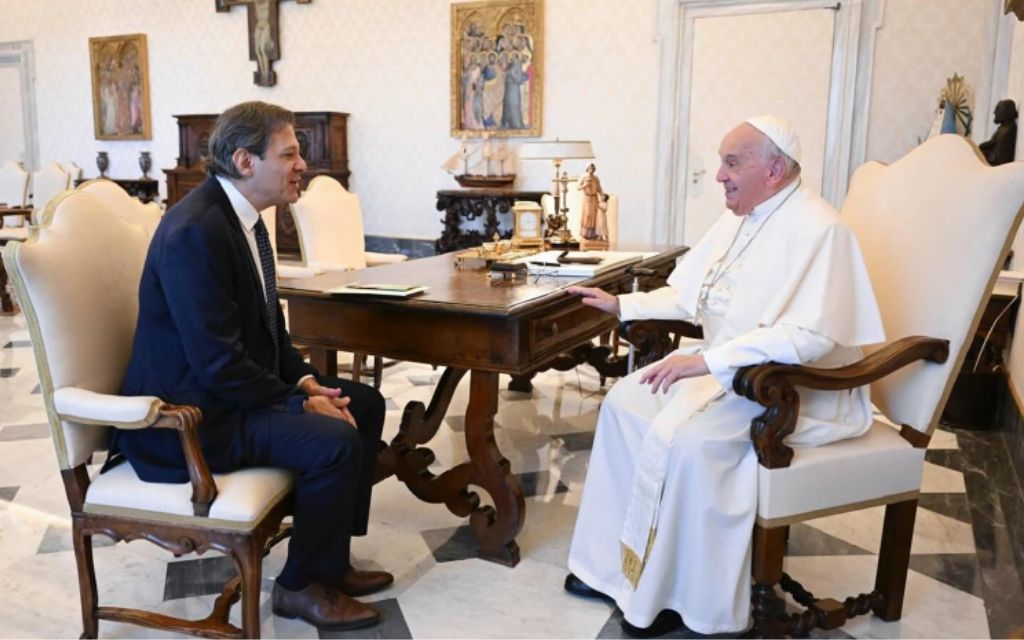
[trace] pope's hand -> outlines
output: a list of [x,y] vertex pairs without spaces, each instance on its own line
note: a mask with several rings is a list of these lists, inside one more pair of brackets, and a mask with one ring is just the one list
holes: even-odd
[[661,388],[663,392],[667,392],[672,384],[681,378],[695,377],[708,374],[709,370],[703,355],[676,355],[665,358],[645,371],[640,380],[641,384],[652,384],[651,392],[656,393]]
[[614,296],[599,288],[572,286],[567,289],[570,294],[581,295],[583,304],[594,307],[600,310],[613,315],[619,315],[620,311],[620,307],[618,297]]

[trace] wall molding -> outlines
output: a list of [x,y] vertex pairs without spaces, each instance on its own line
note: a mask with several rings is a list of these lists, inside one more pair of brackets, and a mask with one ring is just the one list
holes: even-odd
[[863,158],[867,135],[866,126],[861,132],[859,156],[855,156],[853,131],[856,124],[854,116],[861,104],[856,98],[859,79],[863,0],[684,0],[661,0],[659,6],[660,42],[660,88],[654,185],[654,201],[651,240],[657,242],[683,242],[688,163],[690,105],[689,100],[692,87],[692,56],[688,55],[693,41],[694,20],[702,18],[824,8],[836,9],[830,86],[822,185],[822,196],[837,206],[845,195],[854,160]]
[[19,72],[21,88],[22,116],[24,141],[23,146],[23,160],[24,168],[30,172],[39,168],[39,147],[35,92],[35,68],[34,47],[32,41],[14,41],[0,44],[0,67],[16,67]]

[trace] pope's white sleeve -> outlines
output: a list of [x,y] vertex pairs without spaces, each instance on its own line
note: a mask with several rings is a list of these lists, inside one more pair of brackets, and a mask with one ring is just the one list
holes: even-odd
[[836,347],[836,342],[806,329],[781,324],[770,327],[756,329],[702,352],[710,372],[725,389],[731,390],[734,376],[739,368],[769,362],[777,362],[785,364],[804,364],[812,362],[825,355]]
[[692,320],[682,305],[678,291],[670,286],[664,286],[649,292],[642,292],[619,295],[618,297],[620,308],[619,318],[623,321],[629,321],[641,319]]

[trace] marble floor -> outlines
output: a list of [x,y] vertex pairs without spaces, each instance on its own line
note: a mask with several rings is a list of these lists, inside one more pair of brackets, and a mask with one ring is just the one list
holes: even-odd
[[[607,605],[570,596],[562,590],[566,556],[589,456],[597,414],[604,392],[595,373],[583,366],[573,371],[538,375],[532,394],[501,391],[496,440],[527,492],[527,519],[519,539],[523,560],[514,570],[477,559],[466,522],[438,506],[420,503],[393,478],[376,487],[369,535],[353,543],[358,567],[385,567],[397,576],[393,587],[374,598],[387,616],[377,628],[351,633],[321,633],[303,622],[280,619],[271,614],[268,597],[286,545],[281,545],[265,560],[263,604],[263,637],[488,638],[621,638],[620,615]],[[1024,598],[1018,566],[1024,505],[999,433],[938,431],[928,452],[903,618],[894,624],[863,616],[821,638],[1003,638],[1024,625]],[[28,334],[20,316],[0,318],[0,592],[0,637],[71,637],[80,634],[79,604],[67,506],[50,441]],[[234,565],[215,553],[176,559],[144,542],[113,545],[97,539],[96,559],[101,603],[148,607],[170,614],[202,618]],[[786,568],[817,595],[844,595],[870,589],[882,523],[881,508],[825,518],[792,527]],[[396,431],[402,408],[409,400],[427,400],[440,373],[425,365],[398,363],[385,369],[383,391],[388,400],[387,437]],[[464,460],[463,417],[468,395],[467,379],[460,388],[433,448],[439,468]],[[169,634],[102,621],[100,637],[165,637]],[[693,637],[683,628],[669,637]]]

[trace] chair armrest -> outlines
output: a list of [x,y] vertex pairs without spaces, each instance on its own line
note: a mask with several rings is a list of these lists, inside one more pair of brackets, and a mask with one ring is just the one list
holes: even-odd
[[365,258],[368,266],[372,266],[384,264],[392,264],[407,261],[408,257],[403,254],[385,253],[369,252],[365,252]]
[[769,363],[741,368],[733,379],[733,388],[736,393],[762,405],[767,410],[751,422],[751,437],[761,465],[770,469],[788,467],[794,452],[783,441],[795,428],[799,410],[799,396],[796,386],[819,390],[842,390],[853,389],[875,381],[919,359],[935,363],[944,363],[948,357],[949,344],[947,340],[918,336],[912,336],[895,341],[857,362],[843,367],[827,369],[796,365]]
[[217,495],[217,488],[201,450],[198,434],[198,427],[202,419],[202,413],[197,407],[184,405],[171,405],[154,396],[143,396],[129,397],[98,393],[74,387],[67,387],[56,390],[53,395],[54,406],[59,418],[86,424],[108,425],[123,429],[136,429],[150,427],[178,430],[193,491],[192,495],[193,511],[196,516],[206,517],[209,513],[210,506]]
[[662,358],[678,347],[680,337],[702,339],[703,331],[700,326],[681,320],[636,320],[621,323],[619,330],[620,336],[636,348],[636,359],[637,367],[645,366]]

